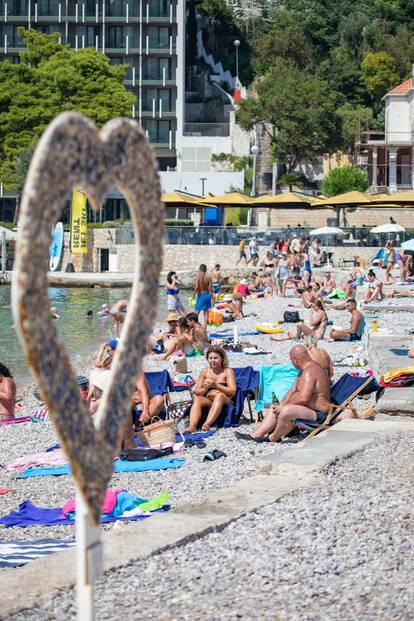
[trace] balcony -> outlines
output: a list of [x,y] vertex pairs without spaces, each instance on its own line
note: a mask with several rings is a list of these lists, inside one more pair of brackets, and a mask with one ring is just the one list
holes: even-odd
[[356,137],[356,145],[361,147],[368,146],[399,146],[397,145],[405,146],[414,144],[414,131],[382,131],[368,130],[361,132]]
[[217,137],[230,137],[230,123],[185,123],[183,135],[186,136],[192,136]]

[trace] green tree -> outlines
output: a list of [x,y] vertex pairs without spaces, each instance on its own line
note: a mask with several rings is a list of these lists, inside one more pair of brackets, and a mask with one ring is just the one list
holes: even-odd
[[313,47],[304,32],[299,17],[292,11],[281,11],[275,15],[270,28],[267,32],[260,33],[252,43],[255,59],[255,69],[261,73],[265,73],[273,64],[276,57],[292,60],[299,67],[303,69],[312,63],[312,59]]
[[390,88],[398,84],[399,80],[395,58],[386,52],[380,51],[381,52],[369,53],[365,55],[361,65],[362,73],[362,79],[370,95],[376,100],[380,100]]
[[282,175],[278,180],[278,184],[286,185],[289,187],[289,191],[292,192],[293,190],[293,186],[300,187],[304,186],[302,181],[301,176],[293,172],[292,172]]
[[[366,173],[357,167],[351,166],[345,166],[331,170],[326,176],[323,182],[322,191],[329,196],[335,196],[346,192],[357,191],[364,192],[368,189],[367,177]],[[336,206],[335,208],[337,220],[337,225],[340,226],[340,212],[343,211],[343,226],[347,225],[346,215],[347,211],[351,211],[356,208],[347,208],[340,206]]]
[[346,103],[337,109],[338,114],[342,122],[342,145],[344,149],[349,150],[354,146],[356,134],[360,131],[363,131],[370,123],[373,117],[372,109],[361,106],[354,106],[350,103]]
[[76,52],[57,42],[57,35],[46,35],[34,29],[29,30],[19,29],[19,33],[27,49],[21,55],[21,64],[12,64],[6,61],[0,63],[0,82],[3,86],[0,90],[0,180],[8,187],[19,189],[28,166],[28,161],[41,134],[51,120],[62,111],[71,110],[79,111],[90,118],[99,126],[116,116],[130,116],[135,97],[124,88],[122,81],[128,66],[112,66],[106,56],[92,48],[87,48]]
[[366,192],[368,186],[366,173],[358,167],[352,166],[343,166],[345,167],[336,168],[330,171],[326,176],[323,182],[322,188],[322,192],[329,196],[333,196],[347,192],[354,191]]
[[276,59],[275,64],[266,74],[265,78],[256,85],[257,97],[251,97],[241,103],[238,113],[238,118],[243,128],[247,129],[253,127],[255,123],[263,123],[272,140],[273,154],[277,162],[286,164],[287,172],[292,172],[299,162],[306,159],[312,162],[321,151],[329,151],[336,146],[340,138],[340,125],[336,110],[336,97],[327,83],[299,69],[290,61]]

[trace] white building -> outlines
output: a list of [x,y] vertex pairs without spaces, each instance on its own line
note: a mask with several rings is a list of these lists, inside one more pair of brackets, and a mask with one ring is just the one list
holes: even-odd
[[414,86],[413,82],[414,70],[413,65],[413,75],[401,84],[395,87],[384,96],[385,106],[385,131],[363,131],[356,140],[357,163],[366,168],[371,191],[387,191],[394,193],[398,191],[409,190],[414,187]]

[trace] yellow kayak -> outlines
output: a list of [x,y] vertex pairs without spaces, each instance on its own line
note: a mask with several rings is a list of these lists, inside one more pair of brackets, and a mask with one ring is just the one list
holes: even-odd
[[260,324],[256,324],[256,330],[262,333],[269,334],[280,334],[284,333],[284,329],[280,328],[280,325],[277,323],[264,322]]

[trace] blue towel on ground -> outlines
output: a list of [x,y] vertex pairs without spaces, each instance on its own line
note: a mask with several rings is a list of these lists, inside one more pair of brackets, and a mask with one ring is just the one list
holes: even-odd
[[262,411],[266,404],[272,404],[272,393],[275,393],[280,403],[292,386],[298,374],[298,370],[291,364],[280,364],[282,365],[264,366],[260,367],[260,397],[258,401],[256,401],[256,411]]
[[[125,461],[119,460],[114,463],[114,472],[141,472],[145,471],[169,469],[171,468],[175,469],[181,467],[184,463],[185,460],[174,458],[160,458],[152,460],[139,462],[137,461]],[[71,471],[69,465],[59,467],[52,467],[28,469],[24,470],[24,472],[16,478],[27,478],[36,476],[61,475],[71,474]]]
[[394,355],[399,356],[405,357],[408,356],[409,349],[397,348],[390,348],[390,350]]
[[[223,333],[218,332],[214,333],[208,333],[208,338],[212,339],[229,338],[233,338],[234,336],[234,332],[229,332]],[[239,337],[252,336],[260,335],[261,333],[258,331],[254,331],[250,332],[243,332],[238,334]]]
[[[24,527],[37,524],[46,525],[74,525],[76,520],[62,517],[62,507],[54,508],[43,508],[33,505],[30,500],[26,500],[20,504],[18,510],[0,518],[0,523],[7,527],[20,526]],[[146,519],[152,514],[150,513],[129,517],[117,517],[113,516],[107,517],[101,517],[100,521],[104,523],[119,520],[129,520]],[[163,508],[152,513],[169,510],[170,506],[165,504]]]
[[0,568],[21,566],[28,563],[33,560],[47,556],[75,545],[75,540],[66,540],[45,538],[32,541],[9,541],[0,543]]

